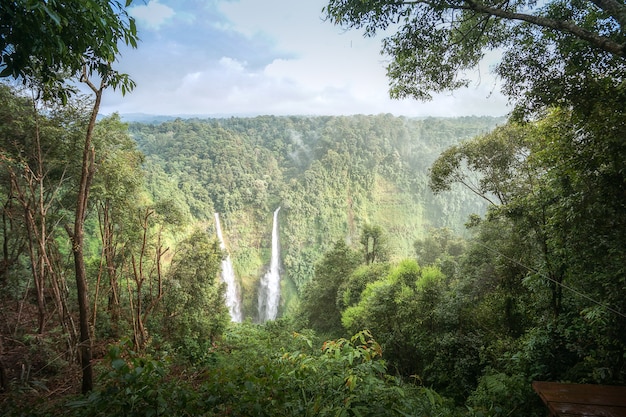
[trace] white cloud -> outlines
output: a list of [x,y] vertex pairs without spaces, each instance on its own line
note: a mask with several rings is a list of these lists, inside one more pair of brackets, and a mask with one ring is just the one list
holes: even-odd
[[386,58],[380,54],[382,34],[374,38],[364,38],[362,32],[357,30],[347,31],[323,20],[322,7],[326,4],[325,0],[298,2],[290,0],[269,0],[265,2],[254,0],[242,0],[235,2],[223,2],[220,7],[232,23],[232,28],[250,37],[264,34],[276,40],[276,46],[281,50],[296,51],[293,58],[276,60],[265,68],[264,75],[287,82],[301,91],[309,91],[314,98],[310,106],[323,114],[325,104],[328,113],[346,113],[363,112],[367,113],[388,112],[411,115],[421,115],[429,113],[482,114],[502,114],[506,111],[505,101],[494,87],[494,79],[485,65],[481,68],[479,84],[477,74],[469,74],[470,78],[477,80],[469,88],[451,93],[437,95],[432,102],[423,103],[412,100],[391,100],[388,95],[388,82],[385,65]]
[[175,15],[174,10],[168,6],[162,4],[157,0],[153,0],[144,5],[135,6],[129,9],[129,13],[135,18],[146,25],[149,29],[157,29],[167,20]]
[[[499,59],[490,55],[481,68],[480,79],[468,88],[452,93],[437,95],[432,102],[423,103],[412,100],[390,100],[383,56],[379,54],[381,38],[363,38],[361,31],[346,31],[321,20],[321,10],[327,0],[294,1],[290,0],[250,0],[209,2],[176,0],[176,13],[169,7],[175,0],[160,0],[163,4],[152,1],[143,10],[157,27],[170,17],[164,39],[147,37],[137,50],[127,51],[120,61],[121,70],[130,74],[138,85],[135,91],[123,99],[117,94],[108,93],[103,106],[103,113],[118,111],[122,113],[139,112],[159,114],[277,114],[298,114],[317,115],[391,113],[396,115],[417,116],[502,115],[507,111],[505,99],[498,93],[499,87],[487,68]],[[193,19],[181,19],[183,15],[193,16]],[[219,9],[211,8],[214,3]]]
[[246,63],[244,62],[240,62],[235,59],[228,57],[222,57],[219,61],[220,66],[226,71],[232,71],[241,72],[245,69]]

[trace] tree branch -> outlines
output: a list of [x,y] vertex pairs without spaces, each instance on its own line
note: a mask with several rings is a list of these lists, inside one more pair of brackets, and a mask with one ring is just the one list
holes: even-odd
[[[505,19],[522,21],[534,24],[539,26],[556,30],[562,32],[567,32],[572,34],[581,39],[585,40],[595,47],[617,56],[624,57],[624,45],[580,27],[571,21],[560,21],[544,17],[508,11],[504,9],[490,7],[479,3],[474,0],[466,0],[467,6],[457,7],[462,9],[471,10],[482,13],[491,15]],[[613,0],[594,0],[600,2],[610,2]]]
[[[458,3],[446,1],[427,0],[401,1],[399,3],[407,6],[423,4],[436,9],[443,7],[453,10],[468,10],[509,20],[521,21],[533,24],[541,27],[553,29],[557,31],[569,33],[579,38],[588,42],[595,47],[616,56],[625,57],[625,45],[621,43],[616,42],[609,38],[583,28],[579,26],[572,21],[562,21],[525,13],[520,13],[507,10],[503,7],[492,7],[475,0],[462,0]],[[588,0],[592,3],[615,18],[622,28],[626,25],[626,7],[614,0]]]

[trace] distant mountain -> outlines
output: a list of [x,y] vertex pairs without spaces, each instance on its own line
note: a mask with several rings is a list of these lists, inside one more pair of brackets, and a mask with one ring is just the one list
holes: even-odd
[[149,124],[160,123],[177,119],[177,116],[163,115],[158,115],[142,113],[125,113],[120,115],[121,119],[126,122],[133,122],[144,123]]
[[134,122],[148,124],[157,124],[178,119],[186,120],[197,119],[221,119],[235,117],[256,117],[256,115],[238,114],[188,114],[166,115],[160,115],[144,113],[121,113],[120,116],[124,122]]

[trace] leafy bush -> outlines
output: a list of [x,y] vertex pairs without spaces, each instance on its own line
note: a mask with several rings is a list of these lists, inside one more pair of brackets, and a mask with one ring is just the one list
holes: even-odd
[[530,381],[524,376],[520,374],[510,375],[502,373],[495,373],[485,375],[481,377],[477,388],[468,399],[468,408],[472,416],[477,417],[487,416],[494,417],[498,416],[517,417],[526,417],[541,416],[545,415],[545,410],[539,398],[532,390]]
[[174,415],[179,416],[198,415],[198,399],[196,393],[182,381],[168,380],[167,360],[153,358],[149,355],[141,355],[129,349],[130,341],[117,345],[111,346],[107,356],[107,360],[110,370],[102,375],[101,381],[102,387],[98,390],[94,391],[86,397],[72,402],[68,405],[74,412],[76,416],[87,416],[91,417],[104,416],[147,417],[163,415]]
[[227,414],[253,416],[373,416],[450,415],[450,409],[447,402],[429,389],[405,384],[400,380],[387,374],[381,347],[366,330],[349,339],[339,339],[325,342],[321,350],[313,350],[311,340],[297,333],[294,338],[304,349],[286,352],[280,356],[274,355],[279,349],[259,351],[259,343],[253,343],[255,352],[248,356],[245,348],[238,352],[232,352],[214,369],[208,371],[203,396],[213,403],[211,411],[219,415]]

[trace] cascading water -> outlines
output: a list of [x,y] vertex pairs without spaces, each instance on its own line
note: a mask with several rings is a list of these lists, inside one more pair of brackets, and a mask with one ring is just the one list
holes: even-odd
[[[232,322],[242,322],[241,302],[239,295],[239,291],[235,277],[234,271],[230,256],[227,252],[227,256],[223,259],[221,264],[222,268],[222,279],[227,285],[225,297],[226,299],[226,304],[229,310]],[[215,213],[215,220],[217,235],[222,250],[226,251],[226,247],[223,238],[219,216],[219,213]]]
[[258,300],[258,317],[260,322],[276,319],[280,300],[280,252],[278,226],[278,214],[280,206],[274,211],[273,218],[271,258],[270,267],[268,271],[261,280],[260,284]]

